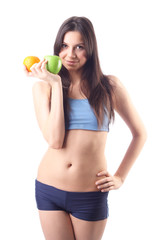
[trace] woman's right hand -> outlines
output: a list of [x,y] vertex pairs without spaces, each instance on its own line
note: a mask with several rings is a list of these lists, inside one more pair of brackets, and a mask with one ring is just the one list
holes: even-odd
[[50,73],[46,68],[46,66],[47,60],[44,59],[38,63],[32,64],[34,65],[30,68],[31,72],[28,71],[25,65],[24,64],[24,69],[26,76],[31,77],[35,77],[45,81],[52,85],[53,84],[56,82],[57,82],[61,81],[61,77],[59,75]]

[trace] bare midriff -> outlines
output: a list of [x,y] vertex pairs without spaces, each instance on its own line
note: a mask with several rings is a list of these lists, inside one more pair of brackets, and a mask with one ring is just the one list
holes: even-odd
[[107,164],[105,154],[105,149],[107,134],[107,132],[101,131],[95,131],[83,130],[77,129],[79,130],[67,130],[64,141],[63,148],[59,149],[54,149],[49,147],[43,157],[38,170],[37,180],[41,182],[55,187],[63,190],[70,191],[80,192],[95,191],[99,191],[96,186],[95,182],[104,177],[97,177],[97,173],[104,170],[107,170]]

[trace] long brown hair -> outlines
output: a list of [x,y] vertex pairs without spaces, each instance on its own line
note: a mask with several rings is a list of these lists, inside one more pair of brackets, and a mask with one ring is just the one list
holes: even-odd
[[[83,71],[81,85],[81,90],[87,97],[89,102],[92,107],[97,118],[99,128],[103,122],[104,113],[108,114],[109,121],[114,119],[113,95],[113,88],[110,82],[108,77],[103,74],[100,66],[98,54],[97,43],[94,29],[92,24],[90,20],[85,17],[78,17],[74,16],[66,20],[61,26],[59,30],[55,41],[54,48],[54,54],[59,55],[63,42],[64,36],[67,32],[72,31],[79,31],[83,38],[87,55],[87,61],[83,67]],[[59,74],[62,80],[64,101],[64,109],[66,120],[68,122],[69,111],[68,96],[68,92],[71,82],[68,71],[63,65]],[[103,107],[106,106],[107,110],[108,111]]]

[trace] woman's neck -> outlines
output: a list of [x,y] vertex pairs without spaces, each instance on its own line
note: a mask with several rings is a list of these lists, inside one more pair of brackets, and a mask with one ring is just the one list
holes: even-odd
[[82,77],[81,79],[81,75],[82,76],[81,72],[74,71],[70,71],[69,74],[72,85],[77,86],[75,85],[80,85]]

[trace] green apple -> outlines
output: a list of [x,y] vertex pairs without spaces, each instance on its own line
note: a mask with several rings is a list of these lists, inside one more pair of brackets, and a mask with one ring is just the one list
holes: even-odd
[[46,69],[50,72],[54,74],[58,74],[61,69],[62,65],[62,62],[59,56],[53,55],[47,55],[43,58],[47,60],[48,60],[48,61],[46,65]]

